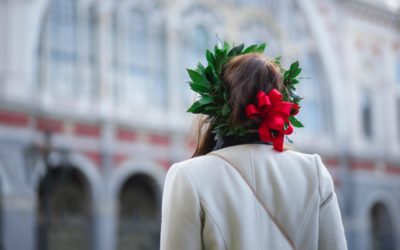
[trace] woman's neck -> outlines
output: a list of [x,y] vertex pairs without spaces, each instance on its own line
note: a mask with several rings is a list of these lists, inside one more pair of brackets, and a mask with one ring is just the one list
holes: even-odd
[[212,150],[217,150],[222,148],[243,144],[251,144],[253,143],[268,144],[261,141],[260,140],[258,133],[253,133],[242,136],[223,136],[225,137],[219,136],[217,137],[215,146]]

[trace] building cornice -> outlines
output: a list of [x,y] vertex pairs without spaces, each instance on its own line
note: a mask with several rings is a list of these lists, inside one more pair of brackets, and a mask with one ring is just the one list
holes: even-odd
[[391,27],[400,30],[400,9],[396,12],[388,8],[390,7],[381,6],[365,0],[336,0],[340,7],[347,11],[351,12],[360,17],[379,23],[388,27]]

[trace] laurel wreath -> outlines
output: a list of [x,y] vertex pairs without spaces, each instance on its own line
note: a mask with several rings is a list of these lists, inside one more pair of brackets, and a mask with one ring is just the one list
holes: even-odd
[[[189,83],[191,89],[198,94],[198,100],[193,103],[187,111],[196,114],[203,114],[209,116],[213,121],[213,128],[212,133],[222,136],[238,135],[241,136],[248,134],[252,128],[256,125],[254,120],[247,120],[241,124],[231,124],[229,117],[230,117],[231,108],[228,103],[229,95],[229,90],[224,84],[221,76],[223,65],[235,56],[252,53],[264,53],[267,43],[255,44],[245,47],[243,43],[235,47],[226,42],[223,43],[219,42],[215,46],[213,52],[206,50],[207,67],[198,62],[196,69],[186,69],[191,80]],[[283,82],[284,88],[281,92],[284,101],[291,102],[299,105],[302,98],[295,93],[296,86],[299,82],[299,76],[301,72],[298,61],[293,62],[288,69],[283,68],[281,64],[281,57],[278,57],[273,60],[280,68],[284,78]],[[290,115],[289,119],[294,127],[303,127],[302,123],[294,117]]]

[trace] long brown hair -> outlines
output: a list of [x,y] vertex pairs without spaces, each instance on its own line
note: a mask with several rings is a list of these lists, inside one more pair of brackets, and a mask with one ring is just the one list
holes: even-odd
[[[246,120],[245,107],[255,99],[257,92],[261,90],[267,93],[274,88],[281,91],[283,84],[283,78],[279,67],[272,61],[266,58],[264,55],[256,53],[252,53],[250,54],[240,55],[232,58],[224,65],[222,73],[222,80],[230,94],[228,102],[231,108],[230,121],[231,124],[241,124]],[[214,134],[212,132],[214,125],[214,121],[212,117],[205,117],[200,121],[197,133],[197,146],[195,151],[193,157],[204,155],[212,151],[215,146]]]

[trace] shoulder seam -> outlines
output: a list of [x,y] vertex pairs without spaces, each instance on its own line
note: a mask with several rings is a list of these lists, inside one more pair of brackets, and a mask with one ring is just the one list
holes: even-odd
[[315,154],[314,155],[314,160],[316,168],[317,176],[317,187],[320,198],[321,200],[322,198],[321,190],[320,181],[320,168],[319,164],[318,159],[319,156]]
[[[199,201],[199,206],[201,210],[202,204],[199,194],[198,196],[198,193],[192,177],[190,173],[185,169],[181,166],[178,167],[181,169],[181,170],[187,177],[191,187],[192,187],[194,194],[195,195],[197,200]],[[199,229],[196,235],[199,237],[199,243],[200,241],[203,245],[201,234],[201,232]],[[196,228],[198,228],[197,226]]]
[[216,227],[220,234],[224,244],[226,250],[228,250],[228,248],[227,241],[226,241],[222,232],[222,230],[219,224],[215,218],[215,216],[213,214],[212,210],[204,203],[202,203],[202,204],[206,210],[207,210],[209,215],[211,219],[214,223],[216,226]]
[[210,217],[216,226],[220,234],[224,244],[226,250],[227,249],[228,249],[226,241],[222,233],[220,226],[214,216],[213,213],[206,203],[202,200],[198,194],[196,189],[195,186],[192,175],[191,174],[189,171],[184,170],[187,175],[190,182],[199,201],[201,207],[204,207],[208,212],[210,216]]
[[332,190],[330,191],[326,197],[323,197],[321,189],[321,177],[320,173],[321,171],[321,167],[322,167],[318,160],[319,156],[317,155],[315,155],[316,167],[317,167],[318,183],[318,190],[320,198],[321,202],[322,201],[319,205],[320,209],[321,208],[327,204],[325,203],[329,203],[333,195],[334,191]]
[[318,196],[317,191],[315,191],[313,197],[312,201],[305,211],[307,211],[306,216],[305,216],[302,224],[301,225],[300,230],[298,233],[297,237],[295,237],[295,242],[297,246],[300,242],[300,240],[301,240],[306,226],[311,216],[311,212],[310,208],[314,206],[314,205],[317,201],[318,200],[317,197]]

